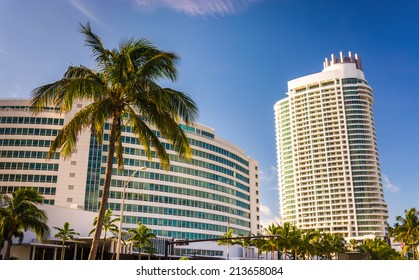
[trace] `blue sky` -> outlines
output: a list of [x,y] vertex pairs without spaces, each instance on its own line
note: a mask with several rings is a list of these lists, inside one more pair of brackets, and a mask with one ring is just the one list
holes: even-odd
[[95,66],[78,30],[78,24],[90,21],[94,32],[100,35],[106,47],[113,48],[125,37],[147,38],[160,48],[178,53],[181,58],[178,81],[170,86],[191,95],[200,108],[199,122],[215,129],[218,136],[236,144],[259,162],[261,173],[261,208],[263,222],[268,223],[278,217],[278,203],[273,104],[286,96],[288,80],[321,71],[324,58],[340,51],[358,53],[362,59],[366,78],[373,88],[375,97],[374,111],[386,200],[389,206],[390,224],[394,223],[395,216],[402,215],[404,210],[413,207],[419,208],[419,109],[419,1],[370,0],[335,1],[259,0],[85,0],[50,0],[28,1],[0,0],[0,98],[29,98],[32,89],[60,78],[69,65]]

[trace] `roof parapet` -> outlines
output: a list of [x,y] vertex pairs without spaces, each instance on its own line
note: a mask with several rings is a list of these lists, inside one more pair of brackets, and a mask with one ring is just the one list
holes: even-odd
[[356,52],[354,56],[353,56],[351,51],[348,52],[348,56],[346,58],[343,52],[341,51],[338,58],[333,54],[331,54],[331,59],[329,60],[330,59],[326,57],[324,62],[323,63],[324,69],[330,66],[335,64],[348,63],[355,63],[357,69],[361,70],[362,72],[362,62],[360,57]]

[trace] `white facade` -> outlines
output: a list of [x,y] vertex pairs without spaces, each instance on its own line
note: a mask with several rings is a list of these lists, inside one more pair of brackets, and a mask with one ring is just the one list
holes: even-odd
[[[180,124],[189,139],[193,152],[192,160],[188,162],[181,160],[166,141],[162,139],[170,156],[171,166],[169,171],[164,171],[155,157],[149,162],[142,147],[128,126],[122,134],[124,151],[125,169],[123,174],[116,170],[115,163],[108,206],[116,216],[120,213],[123,187],[127,182],[123,228],[136,228],[138,222],[145,224],[159,236],[180,239],[202,239],[219,237],[231,228],[238,234],[256,233],[259,229],[259,207],[258,166],[257,161],[249,157],[239,148],[233,144],[216,136],[214,129],[198,124],[191,127]],[[53,108],[34,116],[29,110],[29,100],[0,100],[0,193],[11,193],[19,187],[34,187],[45,197],[45,203],[65,207],[73,207],[94,212],[98,211],[99,195],[103,183],[106,164],[108,143],[107,138],[109,131],[106,126],[103,144],[99,145],[89,130],[78,137],[77,150],[68,160],[63,160],[57,153],[48,160],[44,159],[51,143],[59,131],[72,117],[76,112],[88,104],[83,102],[74,105],[73,111],[63,114]],[[142,167],[147,168],[137,172]],[[135,176],[129,177],[135,172]]]
[[274,107],[275,116],[280,204],[280,212],[283,222],[291,222],[303,229],[318,229],[323,231],[340,233],[346,237],[361,237],[373,234],[382,237],[387,235],[386,221],[388,216],[387,204],[384,200],[372,106],[373,102],[372,90],[365,79],[360,58],[351,54],[347,58],[341,53],[339,58],[326,59],[323,71],[289,81],[287,97],[277,102]]

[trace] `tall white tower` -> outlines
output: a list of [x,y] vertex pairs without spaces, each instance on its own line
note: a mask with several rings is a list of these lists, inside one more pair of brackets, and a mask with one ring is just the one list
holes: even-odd
[[327,232],[340,233],[346,237],[360,238],[373,235],[383,237],[387,235],[386,223],[388,216],[387,204],[384,199],[372,106],[373,102],[372,90],[364,77],[361,60],[357,54],[353,56],[350,51],[347,57],[341,52],[339,58],[332,55],[330,60],[326,58],[323,71],[289,81],[287,97],[277,102],[274,107],[275,117],[280,205],[280,212],[283,222],[290,222],[303,229],[316,229]]

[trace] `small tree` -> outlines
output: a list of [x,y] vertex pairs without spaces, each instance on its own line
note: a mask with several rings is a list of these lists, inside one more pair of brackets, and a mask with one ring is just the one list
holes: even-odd
[[49,235],[50,230],[46,223],[47,221],[47,216],[45,211],[38,208],[37,205],[41,204],[44,198],[36,191],[32,189],[19,189],[10,196],[6,195],[2,195],[2,204],[0,208],[0,233],[7,242],[5,257],[5,259],[10,259],[10,252],[13,241],[13,237],[18,237],[21,243],[23,239],[23,235],[26,230],[32,230],[38,239],[41,239]]
[[[266,251],[270,251],[271,253],[271,260],[274,260],[275,252],[275,251],[279,250],[278,238],[277,237],[279,234],[280,227],[278,224],[272,223],[272,224],[267,227],[269,228],[265,228],[265,234],[272,237],[266,239],[265,250]],[[279,259],[279,255],[278,253],[278,257]]]
[[63,226],[63,228],[55,227],[52,228],[58,231],[54,236],[61,239],[62,241],[62,247],[61,256],[61,260],[64,260],[65,256],[65,242],[69,240],[73,240],[74,239],[74,235],[79,235],[79,233],[75,232],[75,230],[71,228],[69,222],[65,222]]
[[264,248],[266,245],[266,240],[264,238],[260,237],[262,234],[258,232],[258,234],[254,236],[257,238],[252,239],[252,245],[255,246],[258,250],[258,254],[257,252],[258,258],[259,260],[262,253],[265,249]]
[[404,258],[396,251],[397,250],[392,249],[388,243],[379,238],[374,238],[376,239],[365,239],[359,247],[361,252],[363,253],[367,253],[370,255],[370,259],[375,260],[399,260]]
[[354,239],[350,239],[347,244],[347,248],[349,252],[355,252],[357,251],[359,246],[358,245],[358,241]]
[[[115,236],[117,235],[119,231],[118,227],[115,223],[119,221],[120,219],[119,217],[114,219],[112,219],[112,211],[108,208],[105,213],[104,219],[103,221],[102,228],[104,232],[104,241],[102,246],[101,259],[103,260],[104,256],[104,252],[106,248],[107,234],[109,232],[110,232]],[[98,217],[95,217],[93,223],[94,228],[90,231],[89,236],[93,233],[95,232],[98,219]]]
[[416,208],[412,208],[405,211],[405,217],[397,216],[396,219],[397,223],[394,225],[394,229],[392,233],[395,237],[396,241],[404,242],[406,244],[403,248],[403,253],[407,253],[411,251],[413,255],[413,259],[417,259],[417,250],[419,243],[419,212]]
[[146,248],[151,245],[151,239],[155,238],[156,236],[152,231],[152,230],[140,222],[138,222],[138,225],[137,229],[129,229],[127,233],[127,234],[131,234],[131,238],[130,236],[126,241],[131,241],[136,248],[138,248],[139,256],[139,260],[141,257],[141,250]]
[[233,229],[230,229],[219,238],[223,238],[222,240],[218,240],[217,243],[218,245],[222,245],[227,246],[227,253],[226,255],[228,261],[229,259],[229,253],[230,245],[236,244],[230,239],[228,239],[233,237],[233,233],[234,233]]

